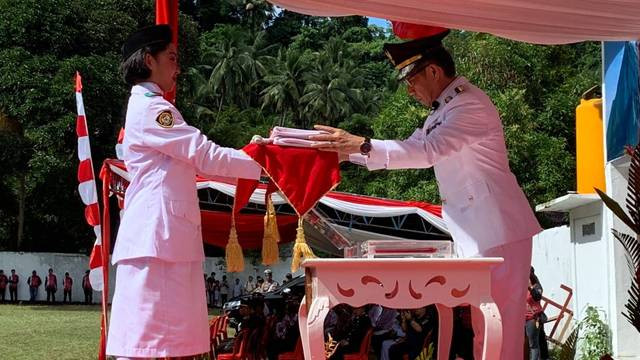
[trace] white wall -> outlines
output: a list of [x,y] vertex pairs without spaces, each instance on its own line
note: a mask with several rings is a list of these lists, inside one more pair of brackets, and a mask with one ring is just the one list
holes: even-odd
[[[29,292],[27,280],[33,270],[44,280],[49,268],[53,269],[58,279],[58,290],[56,294],[56,301],[63,301],[62,281],[65,272],[69,272],[73,280],[72,297],[73,301],[84,301],[84,295],[81,285],[82,277],[88,268],[89,260],[88,256],[78,254],[44,253],[0,252],[0,267],[8,277],[11,269],[15,269],[20,278],[18,288],[18,300],[29,301]],[[226,273],[224,265],[224,258],[206,258],[203,267],[203,273],[216,272],[216,279],[221,279],[223,275],[227,275],[230,285],[234,282],[236,278],[240,278],[243,285],[249,275],[255,276],[260,275],[264,277],[265,266],[251,263],[256,259],[245,258],[245,271],[241,273]],[[290,270],[291,258],[284,258],[278,263],[269,267],[273,272],[273,278],[280,284]],[[110,273],[110,296],[112,296],[115,283],[115,269],[111,266]],[[46,294],[43,284],[40,288],[37,300],[46,300]],[[94,291],[93,300],[96,304],[101,302],[101,292]],[[5,295],[9,300],[9,293],[8,288]],[[294,276],[301,274],[300,269]]]
[[[44,290],[44,281],[49,268],[52,268],[57,276],[58,282],[58,290],[56,293],[56,301],[62,301],[63,297],[62,282],[65,272],[69,272],[73,280],[72,297],[74,301],[84,301],[84,294],[81,286],[82,278],[85,272],[88,268],[88,257],[77,254],[46,253],[0,252],[0,269],[4,270],[5,274],[10,277],[10,270],[14,268],[19,276],[18,293],[18,299],[24,301],[28,301],[30,296],[27,281],[34,269],[41,278],[43,283],[39,290],[37,300],[46,300],[46,293]],[[94,291],[93,297],[94,303],[99,301],[100,293]],[[9,294],[7,288],[6,298],[9,299]]]
[[[543,287],[544,296],[553,300],[558,303],[562,304],[566,298],[567,292],[561,289],[559,285],[563,284],[575,290],[575,282],[573,248],[569,226],[562,226],[545,230],[533,238],[532,264],[539,279]],[[548,307],[546,314],[550,317],[557,315],[558,311],[553,307]],[[568,308],[575,311],[575,302],[573,298]],[[549,333],[551,329],[549,327],[546,332]]]
[[[604,320],[609,326],[612,333],[612,344],[613,354],[616,359],[633,359],[640,360],[640,335],[621,314],[628,299],[627,293],[631,280],[623,248],[611,234],[612,227],[621,231],[629,231],[616,219],[612,219],[610,211],[605,211],[600,201],[571,210],[570,221],[572,228],[565,226],[545,230],[534,238],[532,263],[543,286],[545,295],[559,303],[564,299],[565,293],[559,288],[559,284],[565,284],[574,290],[574,297],[570,307],[574,312],[576,321],[580,320],[587,306],[595,306],[604,312]],[[610,182],[607,187],[614,190],[611,195],[623,205],[626,192],[626,173],[624,169],[609,169]],[[592,222],[596,222],[596,234],[586,237],[581,235],[581,224]],[[548,316],[553,316],[555,312],[549,312]]]
[[[582,319],[588,306],[592,306],[603,310],[607,318],[602,320],[610,324],[611,310],[609,306],[609,300],[611,295],[609,291],[609,261],[607,231],[604,227],[602,216],[603,204],[599,201],[572,210],[570,214],[570,223],[573,228],[571,241],[573,245],[574,279],[575,313],[577,319]],[[595,222],[595,234],[584,236],[582,226]]]
[[[611,234],[611,228],[627,233],[632,232],[608,210],[605,219],[605,229],[608,239],[610,259],[609,268],[609,292],[611,296],[609,306],[611,310],[611,327],[613,335],[613,344],[614,354],[617,359],[640,359],[640,335],[622,315],[625,310],[625,305],[628,300],[627,292],[631,283],[631,276],[627,264],[623,247]],[[625,156],[607,164],[605,170],[607,181],[607,188],[609,195],[624,207],[627,190],[627,185],[629,162],[629,158]]]

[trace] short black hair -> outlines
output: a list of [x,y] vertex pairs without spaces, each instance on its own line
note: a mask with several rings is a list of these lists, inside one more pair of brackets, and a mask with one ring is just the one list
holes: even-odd
[[155,57],[159,53],[165,50],[171,42],[164,42],[162,43],[149,45],[135,51],[125,60],[121,64],[120,68],[124,81],[130,86],[132,86],[147,79],[151,76],[151,70],[145,65],[145,55],[149,54]]
[[442,68],[446,76],[452,78],[456,76],[456,70],[455,63],[451,55],[446,48],[441,46],[424,53],[422,59],[419,61],[429,64],[433,64],[438,66]]

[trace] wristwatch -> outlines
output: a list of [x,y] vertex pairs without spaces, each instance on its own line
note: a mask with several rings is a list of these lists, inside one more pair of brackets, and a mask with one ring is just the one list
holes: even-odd
[[368,156],[370,152],[372,149],[371,140],[369,137],[365,137],[363,142],[360,146],[360,153],[363,155]]

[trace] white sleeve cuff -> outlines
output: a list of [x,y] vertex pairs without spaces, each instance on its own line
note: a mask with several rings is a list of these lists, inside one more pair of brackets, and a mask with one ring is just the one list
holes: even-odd
[[358,153],[350,154],[349,157],[349,161],[358,165],[365,166],[370,170],[377,170],[386,168],[388,163],[388,157],[386,145],[383,140],[371,140],[372,148],[368,156],[363,155]]

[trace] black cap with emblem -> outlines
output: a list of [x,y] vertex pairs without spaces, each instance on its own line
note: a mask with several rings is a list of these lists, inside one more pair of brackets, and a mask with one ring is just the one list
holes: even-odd
[[449,34],[450,30],[445,30],[437,34],[401,43],[385,43],[383,47],[385,54],[389,60],[400,73],[399,79],[404,79],[422,59],[431,52],[443,50],[442,39]]
[[122,54],[124,61],[136,51],[146,46],[157,44],[169,44],[172,40],[172,33],[169,25],[156,25],[143,28],[130,35],[122,47]]

